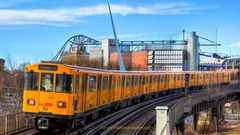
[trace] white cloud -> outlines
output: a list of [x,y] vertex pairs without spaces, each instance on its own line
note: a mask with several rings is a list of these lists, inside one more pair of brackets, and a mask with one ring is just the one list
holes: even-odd
[[[31,24],[50,25],[67,26],[71,23],[79,21],[81,21],[84,17],[96,15],[101,15],[108,14],[108,9],[106,4],[99,4],[99,5],[83,7],[69,8],[47,9],[0,9],[0,25],[12,25]],[[166,3],[158,4],[147,6],[134,6],[111,4],[112,11],[113,13],[125,16],[127,15],[136,14],[159,15],[168,15],[187,14],[199,11],[200,10],[205,10],[206,8],[203,9],[195,7],[191,4],[189,3],[179,2],[176,2],[172,3]]]
[[238,42],[231,44],[230,47],[233,48],[240,48],[240,42]]

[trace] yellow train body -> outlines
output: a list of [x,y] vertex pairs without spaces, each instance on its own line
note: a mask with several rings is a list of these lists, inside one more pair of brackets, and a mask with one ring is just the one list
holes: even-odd
[[25,66],[25,85],[23,101],[23,111],[28,116],[36,118],[39,117],[46,117],[60,119],[75,119],[79,117],[84,117],[86,114],[103,107],[113,104],[113,108],[116,103],[120,103],[123,101],[134,98],[140,100],[140,98],[150,98],[146,95],[154,95],[154,93],[162,92],[166,93],[171,90],[178,89],[183,90],[185,86],[185,74],[189,74],[189,86],[193,87],[216,84],[226,84],[236,77],[237,71],[224,70],[220,71],[192,72],[161,72],[153,71],[139,72],[135,71],[131,72],[111,71],[107,70],[93,69],[66,65],[49,63],[42,63]]

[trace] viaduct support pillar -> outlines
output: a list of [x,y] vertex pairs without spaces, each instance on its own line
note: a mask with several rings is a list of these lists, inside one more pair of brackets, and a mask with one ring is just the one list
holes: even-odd
[[193,115],[193,129],[191,129],[195,132],[197,132],[198,121],[199,115],[198,113],[194,114]]
[[167,111],[168,113],[168,107],[166,106],[157,106],[156,109],[156,135],[168,135],[168,116]]

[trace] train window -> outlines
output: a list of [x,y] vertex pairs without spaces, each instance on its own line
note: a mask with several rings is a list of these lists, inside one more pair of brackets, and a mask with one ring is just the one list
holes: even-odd
[[133,76],[132,75],[131,86],[134,86],[134,80],[135,76]]
[[59,74],[57,74],[56,77],[56,92],[65,92],[69,93],[73,91],[73,77],[72,75],[68,75],[64,74],[65,75]]
[[77,95],[79,88],[79,75],[77,75],[76,78],[75,87],[75,91]]
[[164,75],[160,76],[162,77],[161,80],[161,82],[164,82],[165,80],[165,76]]
[[97,89],[100,90],[101,90],[101,86],[102,82],[101,84],[102,79],[102,75],[98,75],[98,84]]
[[96,76],[90,76],[89,79],[89,92],[94,92],[96,88]]
[[130,85],[130,77],[127,77],[126,80],[126,87],[129,87]]
[[114,75],[113,78],[112,89],[114,89],[116,84],[116,77]]
[[103,79],[103,88],[101,89],[106,90],[108,87],[108,76],[104,76]]
[[135,86],[138,86],[139,78],[139,76],[136,76],[135,79]]
[[123,76],[122,79],[122,88],[124,88],[125,84],[125,76]]
[[112,75],[110,75],[109,78],[109,91],[111,89],[112,83]]
[[180,74],[178,74],[178,79],[176,80],[180,81]]
[[82,77],[82,92],[86,91],[87,82],[88,74],[84,73]]
[[174,76],[174,81],[176,81],[176,75],[172,75]]
[[38,80],[39,74],[37,73],[32,72],[28,72],[24,74],[24,89],[27,90],[38,90]]
[[153,82],[156,83],[157,81],[157,76],[154,76],[153,78]]
[[146,82],[146,77],[144,75],[143,80],[143,82],[141,83],[146,84],[147,80]]
[[121,84],[121,77],[118,77],[118,88],[120,88]]
[[154,77],[150,76],[150,84],[152,84],[152,78]]
[[46,91],[51,92],[53,91],[53,74],[46,73],[42,73],[41,76],[41,86],[40,90],[42,91]]

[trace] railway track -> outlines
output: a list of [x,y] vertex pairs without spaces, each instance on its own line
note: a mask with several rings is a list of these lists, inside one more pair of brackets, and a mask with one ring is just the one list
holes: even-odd
[[[115,134],[124,126],[120,126],[121,124],[126,125],[135,118],[135,119],[143,113],[143,112],[148,113],[150,108],[153,110],[154,110],[156,105],[162,102],[167,101],[174,99],[176,99],[181,97],[184,95],[183,93],[179,94],[180,93],[172,95],[165,97],[163,97],[147,101],[133,106],[131,106],[125,109],[123,109],[123,111],[117,115],[108,119],[105,121],[93,127],[85,133],[85,135],[102,134],[102,135],[109,134]],[[129,121],[129,122],[126,121],[130,120]],[[150,113],[149,115],[151,115]],[[147,121],[146,123],[148,123]]]
[[[127,130],[129,135],[129,131],[131,131],[131,134],[140,134],[150,132],[149,127],[153,127],[155,123],[155,106],[163,102],[170,102],[170,100],[172,100],[171,102],[175,102],[175,100],[184,96],[184,93],[176,93],[176,94],[165,96],[150,100],[131,106],[128,107],[106,116],[95,121],[87,124],[85,128],[84,127],[85,132],[83,133],[86,135],[103,134],[115,134],[123,132],[120,129],[125,127],[131,123],[131,124],[135,126],[131,126],[129,127],[135,130]],[[16,134],[18,135],[36,135],[40,133],[35,129],[31,129],[24,132]],[[73,131],[65,133],[57,133],[62,135],[64,134],[73,135],[83,134],[82,130],[78,129]],[[134,121],[134,120],[138,119],[140,116],[144,116],[140,119],[142,120]],[[126,121],[129,120],[128,122]]]
[[126,134],[134,134],[138,135],[140,134],[144,134],[152,130],[152,127],[155,122],[156,114],[155,107],[159,105],[169,106],[169,107],[173,105],[179,98],[180,97],[174,97],[174,99],[173,101],[173,97],[170,97],[145,107],[133,112],[116,123],[108,129],[102,133],[101,133],[102,135],[113,134],[119,135]]

